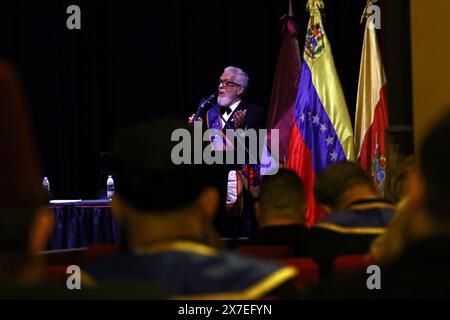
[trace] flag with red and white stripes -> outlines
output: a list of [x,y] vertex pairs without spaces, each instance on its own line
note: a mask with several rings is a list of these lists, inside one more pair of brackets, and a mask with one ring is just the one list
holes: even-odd
[[360,164],[371,176],[378,188],[380,195],[384,195],[385,166],[386,160],[385,130],[388,125],[387,86],[387,82],[385,73],[377,40],[376,31],[372,22],[368,18],[366,24],[361,59],[355,120],[355,145],[357,153],[357,158]]

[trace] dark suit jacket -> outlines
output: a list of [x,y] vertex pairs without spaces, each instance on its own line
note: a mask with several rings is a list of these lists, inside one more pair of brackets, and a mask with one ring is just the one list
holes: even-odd
[[235,112],[239,110],[243,111],[247,109],[246,116],[246,128],[261,129],[266,128],[266,113],[264,109],[258,106],[250,104],[249,103],[245,101],[241,101],[241,102],[236,109]]
[[[242,111],[247,110],[246,115],[246,128],[259,129],[264,129],[266,126],[266,113],[264,109],[258,106],[249,103],[243,100],[241,101],[233,113],[239,110]],[[235,129],[233,119],[233,115],[232,113],[224,128],[224,129]],[[216,111],[220,113],[220,109],[219,105],[216,105],[208,111],[208,114],[212,113],[213,115]]]

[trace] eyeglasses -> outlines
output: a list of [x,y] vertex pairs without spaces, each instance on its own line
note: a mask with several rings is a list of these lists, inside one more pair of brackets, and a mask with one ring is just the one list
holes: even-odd
[[241,86],[241,85],[231,81],[227,80],[220,80],[219,82],[219,86],[221,86],[225,88],[228,87]]

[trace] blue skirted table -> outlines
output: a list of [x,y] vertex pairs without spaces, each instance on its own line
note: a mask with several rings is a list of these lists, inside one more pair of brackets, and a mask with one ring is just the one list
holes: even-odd
[[85,200],[83,201],[75,201],[60,203],[51,203],[50,205],[54,212],[55,218],[55,223],[54,230],[46,250],[52,250],[85,247],[91,244],[120,243],[120,234],[119,227],[115,219],[111,213],[111,205],[109,200]]

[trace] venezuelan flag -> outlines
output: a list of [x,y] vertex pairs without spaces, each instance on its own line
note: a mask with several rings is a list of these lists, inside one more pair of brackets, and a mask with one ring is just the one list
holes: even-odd
[[306,222],[308,226],[312,226],[321,216],[320,212],[314,198],[313,191],[315,176],[330,164],[347,160],[354,160],[354,153],[353,132],[349,115],[343,92],[336,70],[330,44],[326,36],[321,17],[320,11],[323,7],[323,2],[319,0],[309,0],[307,6],[310,12],[310,17],[307,30],[302,67],[294,112],[294,118],[289,147],[289,154],[287,167],[296,171],[304,182],[307,203]]

